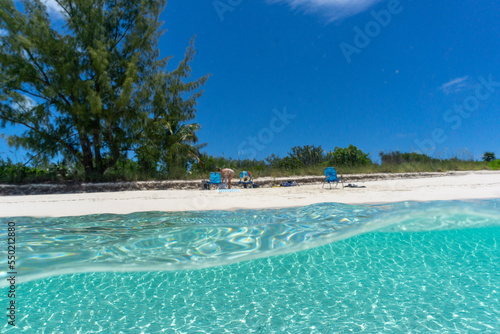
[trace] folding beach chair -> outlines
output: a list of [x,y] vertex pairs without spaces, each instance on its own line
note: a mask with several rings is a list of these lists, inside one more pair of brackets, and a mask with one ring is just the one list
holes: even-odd
[[326,178],[323,184],[323,189],[326,182],[327,183],[330,185],[330,190],[331,188],[331,183],[335,183],[335,187],[337,187],[338,183],[340,182],[342,183],[342,187],[344,188],[343,177],[338,178],[335,168],[331,167],[326,167],[325,170],[325,178]]
[[227,188],[227,184],[224,182],[222,182],[220,173],[216,172],[212,172],[211,174],[210,172],[210,180],[209,185],[214,185],[218,186],[218,189],[225,189]]
[[251,172],[247,171],[242,171],[240,174],[240,179],[239,184],[244,186],[242,187],[247,188],[248,184],[249,185],[253,186],[253,182],[251,174]]

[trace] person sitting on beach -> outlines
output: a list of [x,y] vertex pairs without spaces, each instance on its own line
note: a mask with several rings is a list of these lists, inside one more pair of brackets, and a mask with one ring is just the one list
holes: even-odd
[[223,182],[227,182],[228,189],[231,189],[231,181],[234,175],[234,171],[233,170],[228,168],[223,168],[225,169],[218,168],[218,171],[221,175],[221,179],[225,181]]

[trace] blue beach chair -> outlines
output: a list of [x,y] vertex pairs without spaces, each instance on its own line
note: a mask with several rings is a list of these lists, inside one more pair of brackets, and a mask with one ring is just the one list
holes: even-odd
[[331,188],[331,183],[335,183],[335,187],[337,187],[338,183],[340,182],[342,183],[342,187],[344,188],[343,177],[340,177],[340,179],[337,175],[337,171],[332,167],[326,167],[325,170],[325,178],[326,178],[323,184],[323,189],[326,182],[327,183],[330,185],[330,190]]
[[227,187],[226,183],[224,182],[222,182],[220,173],[216,172],[212,172],[211,174],[210,172],[210,180],[209,185],[214,185],[218,186],[219,189],[226,189]]
[[251,174],[251,172],[246,171],[242,171],[240,174],[240,179],[239,183],[241,186],[242,184],[244,188],[247,188],[248,185],[253,186],[253,180]]

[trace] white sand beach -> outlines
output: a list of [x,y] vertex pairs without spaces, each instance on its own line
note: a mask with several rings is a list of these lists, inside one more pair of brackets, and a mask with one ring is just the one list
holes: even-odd
[[315,203],[332,202],[351,204],[396,202],[407,201],[455,200],[500,198],[500,172],[488,171],[475,171],[446,176],[355,182],[359,186],[363,186],[367,188],[345,188],[339,187],[330,189],[327,184],[323,190],[321,183],[306,184],[296,187],[241,189],[237,192],[220,193],[216,190],[161,190],[66,194],[10,196],[0,196],[0,217],[37,216],[49,216],[56,217],[111,213],[118,214],[153,211],[183,211],[279,208],[310,205]]

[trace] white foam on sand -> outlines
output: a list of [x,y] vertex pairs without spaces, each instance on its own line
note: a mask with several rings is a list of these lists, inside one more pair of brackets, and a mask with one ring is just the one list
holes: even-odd
[[163,190],[70,194],[11,196],[0,196],[0,217],[41,216],[59,217],[109,213],[120,214],[153,211],[194,211],[277,208],[301,206],[326,202],[334,202],[350,204],[445,200],[500,198],[500,172],[486,172],[482,171],[462,175],[412,179],[382,180],[376,181],[356,182],[356,184],[367,188],[345,188],[339,187],[330,189],[327,184],[323,190],[321,183],[303,185],[296,187],[242,189],[238,192],[220,193],[216,190],[197,190]]

